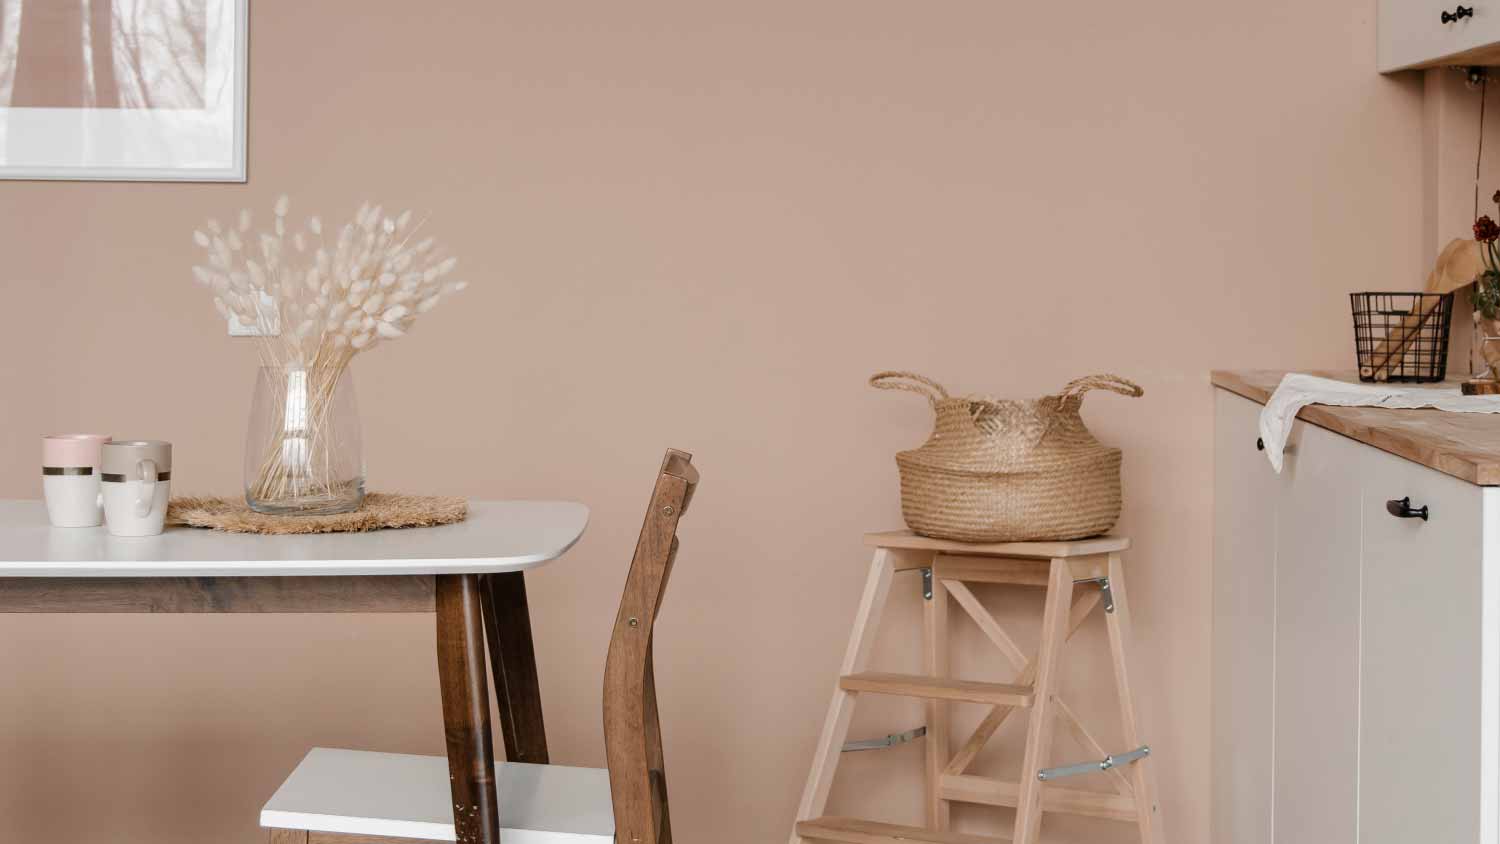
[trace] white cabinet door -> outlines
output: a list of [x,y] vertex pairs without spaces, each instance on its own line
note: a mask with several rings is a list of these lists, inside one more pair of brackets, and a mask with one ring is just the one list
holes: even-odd
[[1278,844],[1354,844],[1357,840],[1357,809],[1361,503],[1360,492],[1362,462],[1371,448],[1301,421],[1294,426],[1277,501],[1274,716],[1274,841]]
[[1213,844],[1266,844],[1272,840],[1273,640],[1276,477],[1256,443],[1260,404],[1222,390],[1215,390],[1215,451],[1212,668],[1213,719],[1212,730]]
[[[1276,477],[1254,445],[1259,404],[1216,391],[1212,767],[1213,844],[1500,844],[1500,488],[1478,487],[1313,426],[1295,424],[1284,472]],[[1428,521],[1388,514],[1387,502],[1405,497],[1414,508],[1428,507]]]
[[[1418,66],[1439,64],[1441,60],[1464,52],[1497,44],[1500,40],[1500,0],[1379,0],[1378,69],[1383,72]],[[1460,5],[1473,13],[1455,20],[1451,17]],[[1451,16],[1446,23],[1442,17],[1445,13]]]
[[[1484,643],[1497,632],[1483,629],[1486,602],[1493,620],[1494,572],[1486,584],[1482,564],[1482,489],[1389,454],[1369,448],[1364,496],[1360,775],[1360,839],[1363,844],[1404,844],[1427,842],[1495,844],[1495,700],[1485,711],[1481,682],[1486,672]],[[1429,519],[1399,518],[1387,513],[1387,501],[1407,497],[1414,507],[1428,507]],[[1481,835],[1483,813],[1488,813],[1488,831]]]

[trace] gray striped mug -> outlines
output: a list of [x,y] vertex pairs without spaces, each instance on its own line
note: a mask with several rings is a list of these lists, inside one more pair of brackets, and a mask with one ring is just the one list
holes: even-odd
[[107,443],[103,446],[101,482],[106,522],[110,533],[115,536],[134,537],[156,535],[162,533],[170,492],[172,446],[169,442],[144,440],[127,440]]

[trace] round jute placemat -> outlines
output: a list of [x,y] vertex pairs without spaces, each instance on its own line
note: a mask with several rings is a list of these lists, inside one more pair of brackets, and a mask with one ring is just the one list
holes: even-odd
[[368,493],[360,510],[330,515],[283,516],[262,514],[251,510],[242,498],[233,499],[217,497],[175,497],[170,500],[167,516],[167,525],[207,528],[225,532],[281,535],[371,531],[395,528],[426,527],[460,522],[467,518],[467,503],[465,498],[381,493]]

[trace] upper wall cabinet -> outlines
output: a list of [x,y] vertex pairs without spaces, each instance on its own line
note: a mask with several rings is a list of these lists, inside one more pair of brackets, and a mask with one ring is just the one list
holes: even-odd
[[1500,64],[1500,0],[1379,0],[1378,66],[1381,72],[1456,64]]

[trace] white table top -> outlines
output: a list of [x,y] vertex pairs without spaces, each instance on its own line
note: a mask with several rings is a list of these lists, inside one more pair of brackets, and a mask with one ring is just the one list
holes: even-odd
[[494,573],[533,569],[563,554],[580,538],[588,522],[589,509],[580,503],[556,501],[470,501],[468,519],[452,525],[367,532],[288,536],[233,534],[195,528],[170,528],[156,537],[128,538],[110,536],[105,528],[51,528],[41,501],[0,500],[0,577],[198,577],[408,575]]
[[[455,841],[448,761],[442,756],[423,756],[314,748],[261,810],[261,826],[357,835],[441,841]],[[500,805],[501,841],[509,844],[614,844],[614,822],[607,770],[502,762],[496,764],[496,786]]]

